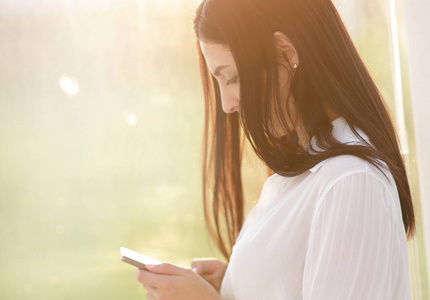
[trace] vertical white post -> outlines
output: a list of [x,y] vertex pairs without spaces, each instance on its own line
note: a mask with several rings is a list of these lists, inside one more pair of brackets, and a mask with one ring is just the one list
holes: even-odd
[[388,0],[389,21],[390,27],[390,40],[391,44],[390,47],[392,55],[391,63],[393,71],[393,81],[395,110],[395,114],[397,129],[399,136],[402,153],[406,156],[409,152],[409,148],[406,129],[405,123],[404,108],[403,93],[402,82],[401,65],[400,52],[397,17],[396,10],[396,0]]

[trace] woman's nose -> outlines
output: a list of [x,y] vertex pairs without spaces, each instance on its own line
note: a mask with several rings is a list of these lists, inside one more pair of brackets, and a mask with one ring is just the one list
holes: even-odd
[[240,106],[235,106],[227,109],[223,109],[225,113],[232,113],[238,111],[239,107]]
[[236,97],[230,96],[231,97],[227,96],[225,97],[221,96],[222,98],[222,108],[225,113],[232,113],[238,111],[239,107],[239,101]]

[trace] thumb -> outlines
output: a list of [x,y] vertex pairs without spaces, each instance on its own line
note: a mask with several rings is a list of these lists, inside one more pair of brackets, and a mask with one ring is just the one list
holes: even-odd
[[163,262],[163,263],[155,265],[151,265],[147,264],[146,267],[150,272],[159,274],[170,275],[185,275],[188,271],[189,273],[190,269],[178,266],[165,262]]
[[191,264],[191,267],[196,273],[201,274],[210,274],[215,272],[222,267],[223,263],[215,259],[211,259],[207,260],[208,259],[203,260],[199,259],[194,259]]

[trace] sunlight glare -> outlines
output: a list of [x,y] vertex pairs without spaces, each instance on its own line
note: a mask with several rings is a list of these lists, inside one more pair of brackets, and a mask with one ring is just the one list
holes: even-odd
[[127,118],[127,123],[131,126],[132,126],[136,125],[137,121],[137,117],[134,115],[129,115]]
[[79,91],[79,87],[77,79],[75,77],[71,77],[65,74],[66,75],[62,75],[59,79],[59,83],[60,87],[67,95],[72,95],[70,96],[76,95]]

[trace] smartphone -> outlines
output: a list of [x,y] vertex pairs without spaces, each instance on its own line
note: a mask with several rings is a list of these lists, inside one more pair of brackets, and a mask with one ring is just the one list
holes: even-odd
[[124,247],[120,247],[121,260],[132,265],[141,269],[143,269],[147,270],[146,265],[146,264],[157,265],[163,263],[161,262],[150,257],[149,257],[137,252]]

